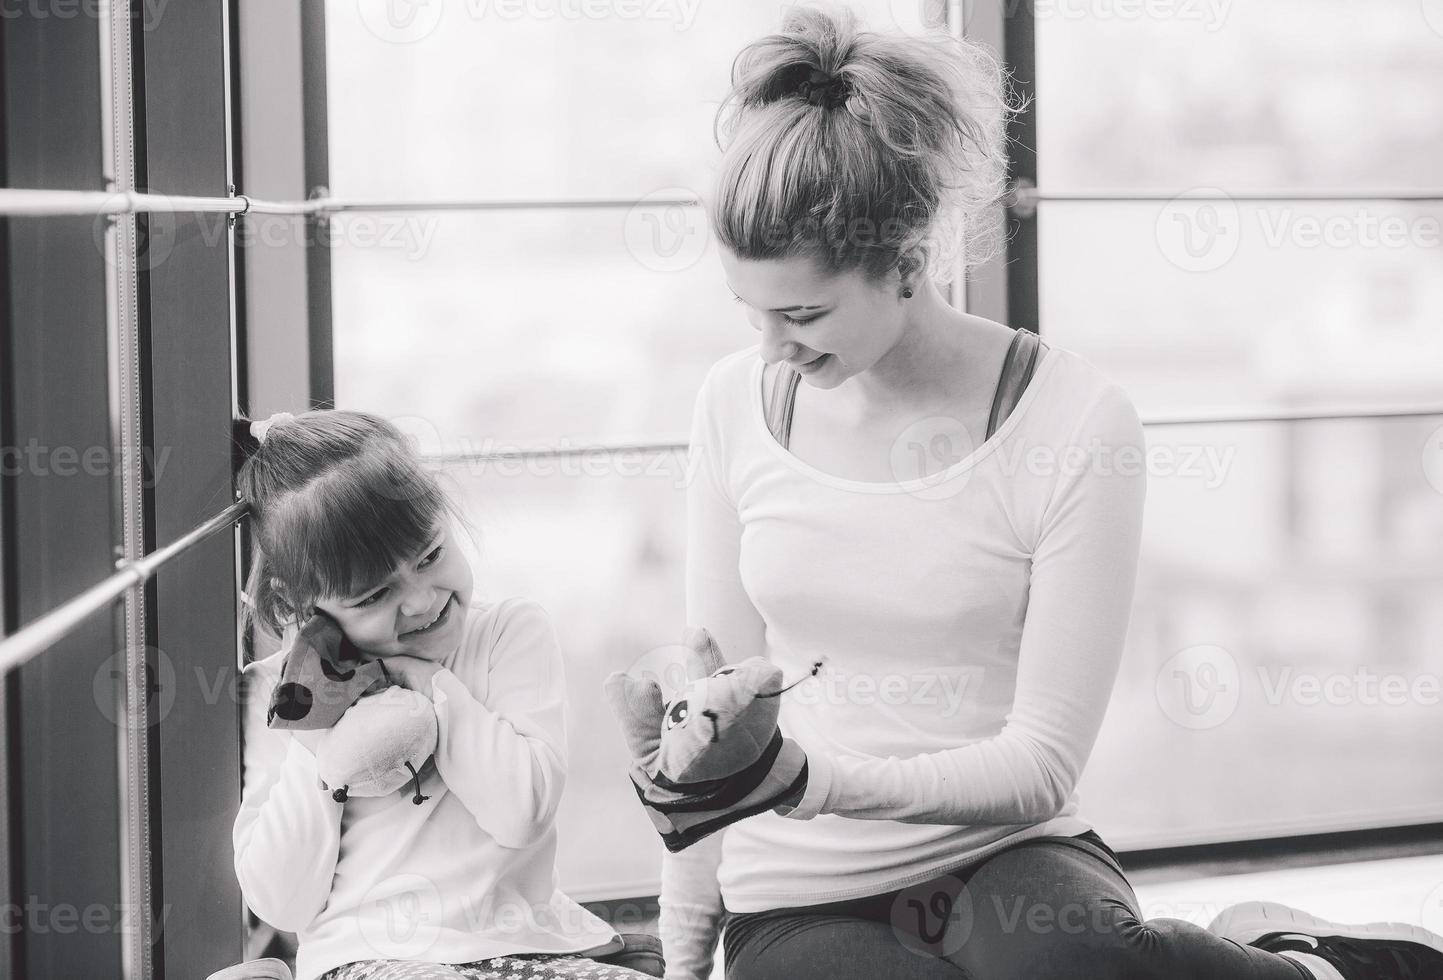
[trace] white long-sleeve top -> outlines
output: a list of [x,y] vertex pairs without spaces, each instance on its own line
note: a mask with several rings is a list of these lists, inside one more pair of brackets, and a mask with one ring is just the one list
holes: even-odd
[[832,902],[901,889],[1025,838],[1087,831],[1074,790],[1104,717],[1124,644],[1139,552],[1146,477],[1143,429],[1127,395],[1078,354],[1051,346],[1015,409],[994,434],[955,465],[928,479],[876,484],[836,478],[801,461],[772,438],[763,415],[763,365],[754,346],[714,364],[697,397],[691,439],[686,572],[687,621],[712,630],[730,662],[765,655],[794,680],[822,659],[824,672],[782,697],[780,725],[808,753],[810,777],[804,798],[786,816],[764,812],[663,861],[661,930],[671,978],[707,977],[723,914]]
[[243,800],[233,831],[235,867],[245,900],[263,921],[298,934],[297,980],[311,980],[346,962],[379,958],[459,963],[519,952],[561,953],[610,950],[620,945],[615,930],[558,891],[554,818],[566,776],[565,684],[560,649],[544,609],[524,599],[469,605],[461,643],[434,676],[430,692],[440,732],[434,767],[424,767],[421,791],[431,799],[413,805],[411,786],[388,796],[335,802],[321,787],[314,755],[289,732],[265,727],[265,709],[281,671],[282,653],[251,663],[241,674],[245,724]]

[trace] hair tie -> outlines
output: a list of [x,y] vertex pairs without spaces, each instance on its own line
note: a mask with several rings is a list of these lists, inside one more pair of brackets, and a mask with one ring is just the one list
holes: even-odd
[[850,95],[850,87],[845,79],[840,76],[834,76],[814,67],[799,85],[797,92],[804,100],[813,105],[833,109],[843,104]]
[[253,421],[250,425],[249,430],[251,434],[259,442],[263,444],[269,431],[275,424],[294,421],[294,415],[288,412],[279,412],[274,414],[267,419],[259,421]]

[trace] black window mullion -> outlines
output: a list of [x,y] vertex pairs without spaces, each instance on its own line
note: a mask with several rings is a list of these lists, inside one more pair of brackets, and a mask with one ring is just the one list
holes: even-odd
[[[302,105],[304,121],[304,170],[307,193],[329,186],[329,124],[326,56],[325,5],[321,3],[301,4]],[[335,391],[332,307],[332,262],[328,236],[313,235],[306,250],[306,266],[308,293],[307,326],[309,340],[310,404],[315,407],[334,406]],[[327,218],[317,217],[314,222],[326,222]]]
[[[150,659],[159,688],[150,706],[152,761],[150,776],[155,907],[166,914],[154,957],[155,977],[200,978],[243,958],[241,897],[230,859],[231,832],[240,797],[239,738],[236,721],[236,595],[234,537],[222,533],[191,549],[161,570],[152,585]],[[150,251],[141,259],[149,343],[146,357],[150,516],[154,542],[174,541],[233,501],[232,450],[233,421],[230,227],[224,214],[185,214],[154,219]],[[231,184],[228,119],[226,6],[222,4],[174,5],[144,31],[144,126],[136,138],[145,148],[145,183],[170,195],[225,196]]]
[[[1038,127],[1036,93],[1036,40],[1035,17],[1030,4],[1018,4],[1005,22],[1004,57],[1013,79],[1015,93],[1026,101],[1026,108],[1011,119],[1008,131],[1012,153],[1012,180],[1019,186],[1036,186],[1038,177],[1037,142]],[[1036,210],[1013,208],[1008,215],[1007,284],[1008,325],[1038,333],[1040,303],[1038,261],[1038,226],[1040,217]]]
[[[6,348],[2,356],[5,446],[37,450],[3,474],[6,629],[22,626],[113,572],[111,447],[103,218],[16,218],[5,222],[4,284]],[[22,916],[21,930],[10,933],[10,973],[17,977],[119,976],[126,903],[120,879],[118,728],[114,723],[115,639],[112,616],[94,615],[68,636],[7,676],[6,792],[12,848],[5,858],[12,908]],[[104,189],[99,28],[93,17],[21,16],[0,23],[0,90],[4,96],[4,170],[10,187]]]

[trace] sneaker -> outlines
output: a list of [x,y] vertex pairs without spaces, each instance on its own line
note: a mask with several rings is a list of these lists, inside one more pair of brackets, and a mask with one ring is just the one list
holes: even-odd
[[1226,907],[1208,927],[1210,932],[1227,939],[1276,953],[1296,953],[1314,957],[1330,965],[1342,980],[1443,980],[1443,938],[1417,925],[1399,923],[1341,924],[1327,921],[1278,903],[1250,902]]
[[272,958],[254,960],[228,967],[209,975],[205,980],[292,980],[292,973],[289,967],[284,961]]

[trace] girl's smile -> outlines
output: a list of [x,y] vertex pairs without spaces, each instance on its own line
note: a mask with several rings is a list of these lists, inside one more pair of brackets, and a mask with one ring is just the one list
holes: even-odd
[[472,593],[473,577],[469,562],[455,543],[450,525],[439,528],[434,536],[412,559],[399,565],[386,580],[354,596],[317,601],[317,607],[335,619],[352,643],[364,653],[380,657],[403,654],[438,662],[453,652],[459,644],[464,617],[460,612]]
[[449,622],[452,610],[457,603],[457,596],[456,592],[451,592],[439,612],[426,623],[420,627],[402,633],[398,638],[404,641],[409,638],[419,636],[443,628]]

